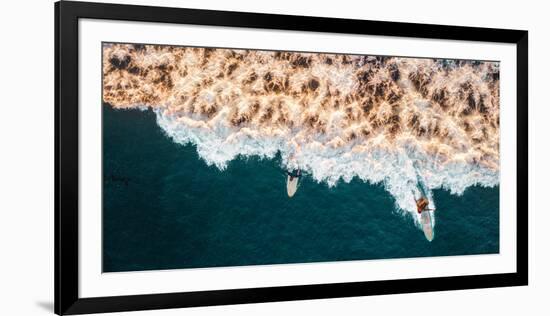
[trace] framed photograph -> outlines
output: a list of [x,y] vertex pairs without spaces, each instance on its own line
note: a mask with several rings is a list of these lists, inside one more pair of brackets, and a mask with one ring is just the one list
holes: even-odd
[[62,1],[55,4],[55,93],[56,241],[55,312],[60,315],[139,310],[526,285],[528,280],[527,229],[527,31],[173,8]]

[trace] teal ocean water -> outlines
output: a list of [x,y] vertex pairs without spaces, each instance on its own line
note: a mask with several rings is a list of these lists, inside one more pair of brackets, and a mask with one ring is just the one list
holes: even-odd
[[198,157],[195,146],[175,144],[157,124],[155,114],[150,110],[115,110],[104,104],[103,112],[103,271],[108,272],[316,262],[499,253],[499,188],[470,187],[460,197],[443,190],[434,190],[434,199],[437,204],[435,238],[430,244],[410,217],[396,210],[393,198],[381,185],[372,185],[356,180],[330,188],[325,184],[316,183],[306,175],[302,179],[297,193],[291,200],[286,196],[286,176],[278,157],[272,159],[242,158],[232,161],[224,171],[208,165]]

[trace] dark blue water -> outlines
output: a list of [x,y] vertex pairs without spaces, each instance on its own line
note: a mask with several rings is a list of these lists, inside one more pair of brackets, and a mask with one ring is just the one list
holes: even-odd
[[177,144],[170,140],[156,124],[155,114],[150,111],[128,110],[115,110],[103,105],[103,267],[105,272],[312,262],[499,253],[499,188],[470,187],[461,197],[454,196],[443,190],[436,190],[433,195],[438,208],[435,239],[430,243],[413,223],[412,218],[395,211],[393,198],[380,185],[369,185],[357,180],[330,188],[324,184],[319,184],[304,175],[296,195],[290,200],[286,194],[286,177],[280,167],[280,159],[263,160],[248,158],[232,161],[224,172],[208,166],[198,157],[195,146]]

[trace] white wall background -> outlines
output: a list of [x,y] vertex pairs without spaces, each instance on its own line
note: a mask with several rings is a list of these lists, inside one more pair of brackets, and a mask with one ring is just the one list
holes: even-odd
[[[418,315],[427,313],[441,315],[548,315],[550,309],[545,299],[550,298],[550,230],[546,226],[550,221],[550,209],[544,199],[548,196],[545,179],[549,176],[550,168],[544,164],[550,152],[548,145],[550,106],[547,94],[548,89],[550,21],[544,1],[486,1],[470,0],[452,1],[422,0],[354,1],[350,0],[318,1],[279,0],[275,1],[217,0],[119,1],[115,2],[164,5],[196,8],[321,16],[506,28],[528,29],[530,33],[529,60],[530,139],[529,143],[530,283],[529,287],[473,290],[275,303],[142,312],[136,312],[131,315],[276,315],[322,314],[369,315]],[[0,96],[0,315],[47,315],[53,313],[53,210],[54,206],[53,135],[53,1],[38,0],[5,1],[0,6]]]

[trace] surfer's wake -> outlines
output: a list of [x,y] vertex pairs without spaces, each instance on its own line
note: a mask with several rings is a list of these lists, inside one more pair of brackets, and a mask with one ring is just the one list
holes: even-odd
[[273,158],[280,153],[284,170],[299,169],[317,181],[333,186],[356,177],[368,183],[381,183],[394,198],[398,209],[409,212],[419,221],[413,192],[420,186],[424,187],[432,205],[431,189],[442,188],[459,195],[471,185],[496,186],[499,180],[499,63],[484,62],[323,54],[313,54],[223,49],[208,49],[145,45],[105,44],[103,48],[103,100],[115,108],[150,108],[155,111],[159,126],[177,143],[196,145],[200,157],[208,164],[223,170],[228,162],[240,155]]

